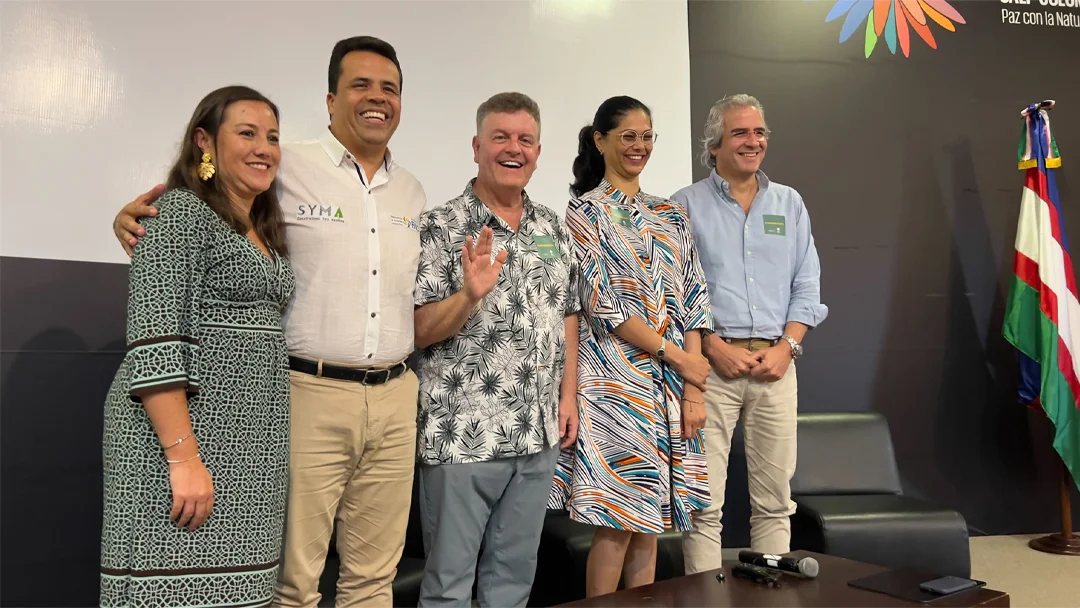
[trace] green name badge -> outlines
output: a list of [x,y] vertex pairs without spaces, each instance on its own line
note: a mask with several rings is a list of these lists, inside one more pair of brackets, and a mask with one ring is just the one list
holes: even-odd
[[532,236],[540,258],[547,261],[560,259],[561,253],[553,237],[546,235],[538,234]]
[[785,216],[779,215],[764,215],[764,233],[767,234],[784,236],[786,233],[786,223]]
[[615,223],[632,230],[634,229],[633,223],[627,210],[619,207],[609,207],[609,212],[612,219]]

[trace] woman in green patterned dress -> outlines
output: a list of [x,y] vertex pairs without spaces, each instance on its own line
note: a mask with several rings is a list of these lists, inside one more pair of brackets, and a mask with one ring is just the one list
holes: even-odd
[[282,212],[275,197],[275,177],[280,159],[277,107],[262,95],[248,87],[232,86],[213,91],[200,102],[185,132],[178,160],[171,170],[156,215],[141,220],[145,229],[130,263],[126,354],[109,392],[105,407],[104,454],[104,512],[101,565],[101,606],[177,607],[182,606],[260,606],[271,602],[280,553],[288,471],[289,385],[286,347],[282,331],[282,313],[294,290],[293,275],[286,255]]

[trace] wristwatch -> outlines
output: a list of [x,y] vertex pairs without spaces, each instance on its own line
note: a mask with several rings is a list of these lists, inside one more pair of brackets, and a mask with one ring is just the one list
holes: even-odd
[[662,337],[661,344],[656,353],[656,359],[663,359],[666,352],[666,339]]
[[798,359],[803,353],[803,347],[792,336],[785,334],[781,337],[785,340],[790,344],[792,357],[794,361],[794,359]]

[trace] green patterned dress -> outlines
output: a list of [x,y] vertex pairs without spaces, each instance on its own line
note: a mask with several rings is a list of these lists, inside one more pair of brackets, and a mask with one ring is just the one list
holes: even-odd
[[[295,286],[289,261],[273,253],[269,257],[243,235],[237,233],[189,190],[166,191],[157,204],[159,215],[142,220],[147,232],[136,247],[130,267],[126,355],[107,395],[103,444],[104,486],[100,599],[102,607],[261,606],[271,602],[281,552],[289,457],[289,377],[282,314]],[[189,532],[170,521],[172,496],[167,459],[139,397],[161,390],[186,387],[195,437],[214,484],[213,514],[200,528]]]

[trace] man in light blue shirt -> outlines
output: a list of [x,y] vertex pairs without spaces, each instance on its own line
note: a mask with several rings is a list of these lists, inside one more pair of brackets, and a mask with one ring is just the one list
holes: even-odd
[[751,550],[776,555],[790,551],[790,516],[796,509],[790,497],[790,481],[796,465],[797,381],[794,362],[802,353],[802,340],[808,330],[823,322],[829,310],[820,301],[820,267],[807,209],[796,190],[770,181],[760,169],[767,148],[769,132],[761,104],[752,96],[740,94],[721,99],[711,110],[704,135],[702,161],[714,170],[708,177],[673,194],[672,199],[685,206],[690,214],[693,236],[707,280],[716,332],[701,345],[713,368],[705,397],[707,412],[705,435],[712,505],[695,515],[696,530],[685,535],[683,546],[687,575],[721,567],[721,521],[731,436],[738,419],[743,419],[751,506]]

